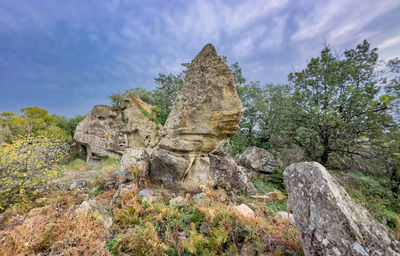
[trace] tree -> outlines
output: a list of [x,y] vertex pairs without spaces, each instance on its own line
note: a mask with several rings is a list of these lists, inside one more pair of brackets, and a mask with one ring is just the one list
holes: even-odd
[[66,118],[68,117],[61,116],[54,114],[50,117],[52,117],[56,126],[65,131],[73,138],[77,125],[86,117],[82,115],[77,115],[71,118]]
[[[294,124],[293,129],[289,133],[294,142],[305,149],[313,159],[317,159],[324,165],[328,162],[330,154],[334,152],[351,157],[355,155],[367,156],[369,145],[371,140],[384,134],[386,129],[392,125],[393,121],[388,113],[388,109],[391,99],[386,95],[379,96],[374,73],[374,69],[378,56],[376,48],[371,49],[369,42],[365,41],[354,49],[345,51],[343,55],[333,55],[328,45],[323,49],[320,57],[311,59],[306,68],[300,72],[291,72],[288,77],[293,93],[293,105],[295,112],[292,116]],[[362,152],[361,148],[368,149]]]

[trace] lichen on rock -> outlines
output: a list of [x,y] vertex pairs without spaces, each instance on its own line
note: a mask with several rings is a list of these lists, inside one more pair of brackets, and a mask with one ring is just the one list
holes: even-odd
[[284,179],[293,213],[296,226],[300,233],[305,256],[314,255],[353,255],[357,256],[366,255],[389,255],[394,256],[400,255],[400,243],[379,223],[369,214],[367,210],[355,203],[341,186],[337,184],[333,178],[321,164],[314,162],[304,162],[293,164],[286,168],[284,174]]

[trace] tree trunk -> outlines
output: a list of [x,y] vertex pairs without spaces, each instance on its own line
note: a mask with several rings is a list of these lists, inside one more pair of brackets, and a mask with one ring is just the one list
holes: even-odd
[[321,164],[325,166],[328,160],[330,151],[328,150],[330,149],[324,148],[324,150],[321,156]]

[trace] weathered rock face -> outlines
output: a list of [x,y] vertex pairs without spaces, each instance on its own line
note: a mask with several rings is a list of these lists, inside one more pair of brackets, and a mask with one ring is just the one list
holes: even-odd
[[123,127],[122,132],[126,134],[127,140],[127,148],[145,148],[149,146],[151,147],[155,146],[158,142],[158,131],[161,125],[157,124],[149,119],[145,114],[146,113],[152,115],[152,106],[142,101],[139,96],[132,94],[126,94],[123,99],[123,116],[125,124]]
[[275,170],[280,168],[280,167],[274,156],[266,150],[261,148],[255,147],[254,146],[246,149],[243,153],[239,158],[239,164],[245,167],[246,168],[250,168],[256,171],[264,173],[271,173]]
[[148,172],[149,164],[149,156],[144,148],[127,148],[121,158],[121,165],[120,170],[116,173],[119,183],[124,183],[128,182],[132,180],[132,170],[136,169],[145,176]]
[[229,68],[217,54],[216,50],[211,44],[207,44],[196,57],[190,66],[182,88],[178,94],[173,109],[169,115],[164,128],[165,134],[161,139],[159,147],[165,149],[176,152],[195,152],[206,153],[210,152],[218,147],[226,137],[235,135],[238,130],[238,125],[242,112],[242,104],[237,93],[234,82],[234,78]]
[[122,119],[122,115],[111,109],[111,107],[103,105],[97,105],[89,112],[85,119],[80,122],[77,127],[73,138],[79,143],[86,146],[87,154],[87,161],[94,160],[99,160],[101,156],[112,156],[117,157],[122,154],[124,149],[127,145],[123,134],[121,130],[124,125]]
[[151,175],[170,186],[184,188],[191,191],[199,190],[200,186],[210,181],[210,160],[207,154],[217,148],[225,138],[237,134],[238,125],[242,112],[242,105],[236,90],[233,76],[229,68],[217,54],[213,45],[207,44],[193,61],[189,69],[183,85],[176,98],[174,106],[161,133],[160,142],[150,157]]
[[354,202],[340,185],[337,185],[332,177],[323,166],[315,162],[303,162],[290,165],[285,169],[284,176],[285,184],[287,188],[296,226],[300,233],[303,247],[305,255],[400,255],[400,243],[379,223],[363,208]]
[[231,187],[238,190],[243,189],[249,194],[253,194],[257,192],[256,189],[242,169],[238,166],[233,158],[228,154],[224,152],[216,152],[209,154],[211,175],[211,176],[216,183],[220,185]]
[[131,94],[127,94],[123,100],[123,109],[115,111],[111,107],[103,105],[97,105],[89,112],[85,119],[78,124],[74,137],[75,141],[85,146],[87,151],[87,161],[98,160],[103,156],[107,156],[120,157],[124,152],[126,148],[143,148],[149,146],[154,146],[158,141],[157,133],[158,127],[155,123],[148,119],[144,113],[146,110],[150,115],[152,112],[152,107],[140,100],[138,96]]

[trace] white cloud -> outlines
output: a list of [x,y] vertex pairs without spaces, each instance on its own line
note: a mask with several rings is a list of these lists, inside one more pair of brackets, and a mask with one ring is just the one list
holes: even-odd
[[305,15],[299,12],[295,17],[295,21],[298,27],[297,31],[290,37],[293,41],[299,41],[324,37],[330,42],[334,41],[339,43],[354,40],[360,32],[365,32],[367,25],[378,17],[381,16],[399,6],[400,6],[400,1],[396,0],[387,0],[383,1],[367,0],[363,2],[347,0],[334,0],[329,1],[319,1],[318,3],[314,1],[308,2],[303,0],[302,5],[306,12]]
[[380,50],[382,50],[388,48],[397,44],[400,44],[400,36],[395,36],[397,37],[390,38],[386,40],[379,44],[377,48]]

